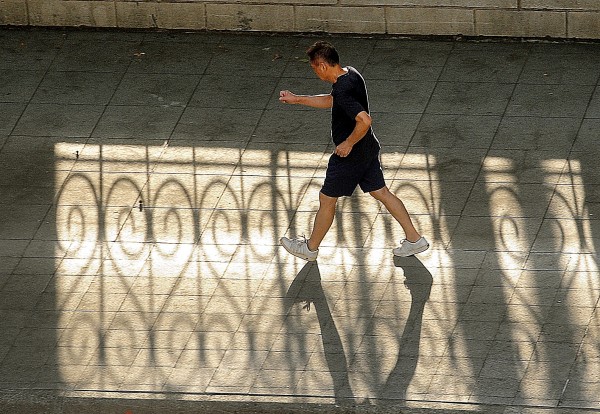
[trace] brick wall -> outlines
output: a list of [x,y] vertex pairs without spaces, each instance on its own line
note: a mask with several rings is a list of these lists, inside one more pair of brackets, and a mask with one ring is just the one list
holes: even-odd
[[314,32],[428,35],[502,36],[600,39],[600,0],[148,0],[142,1],[120,0],[0,0],[0,24],[9,25],[54,26],[76,26],[144,28],[273,31],[280,32]]

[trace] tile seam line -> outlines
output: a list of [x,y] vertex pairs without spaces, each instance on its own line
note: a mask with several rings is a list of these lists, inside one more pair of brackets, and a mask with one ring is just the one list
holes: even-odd
[[[97,128],[114,98],[128,71],[134,59],[130,59],[127,66],[121,75],[119,81],[110,97],[104,106],[102,111],[90,133],[81,152],[85,151],[90,139],[93,139],[94,132]],[[98,158],[99,170],[99,190],[98,194],[99,206],[99,212],[104,210],[106,214],[106,206],[102,207],[104,197],[103,190],[104,189],[103,170],[104,163],[103,158],[103,152],[101,151]],[[122,224],[118,229],[115,236],[115,240],[119,239],[123,229],[136,206],[137,202],[142,196],[145,185],[139,187],[139,191],[136,198],[130,210]],[[101,243],[106,242],[106,232],[101,230],[98,236],[101,240]],[[139,46],[142,42],[141,39],[140,41],[132,42]],[[148,161],[146,161],[146,169],[145,173],[148,174]],[[103,267],[102,265],[98,271],[103,271]],[[77,164],[73,164],[73,168]],[[72,168],[70,172],[74,172]]]
[[[7,137],[11,137],[17,126],[21,120],[28,107],[32,104],[33,99],[44,79],[50,71],[50,69],[56,60],[66,41],[66,36],[63,36],[60,43],[60,49],[54,55],[52,59],[47,66],[35,89],[26,103],[24,108]],[[56,197],[55,195],[52,201],[43,217],[24,250],[24,253],[29,248],[35,238],[36,234],[40,231],[48,216],[53,210],[53,206],[55,205]],[[55,265],[52,274],[55,276],[64,258],[64,254],[57,263],[55,260]],[[23,256],[21,256],[11,273],[12,275],[23,260]],[[41,294],[33,307],[36,308],[42,299]],[[8,141],[8,138],[0,148],[1,152]],[[16,336],[13,342],[12,341],[11,348],[16,342]]]
[[[530,46],[527,50],[527,55],[522,64],[521,69],[514,83],[512,83],[512,89],[509,97],[507,100],[502,114],[498,114],[500,119],[496,127],[487,149],[481,160],[481,165],[478,172],[473,181],[473,185],[468,193],[467,200],[471,198],[477,182],[479,182],[484,174],[484,170],[483,163],[488,156],[491,150],[503,120],[506,116],[509,107],[514,95],[531,53],[531,49]],[[488,360],[492,351],[492,346],[485,353],[483,357],[484,361]],[[505,297],[503,304],[507,307],[514,292],[514,291],[510,293],[510,297]],[[506,320],[508,313],[508,309],[506,308],[502,317],[500,320],[500,324]],[[478,378],[482,374],[485,364],[485,362],[476,374]],[[519,385],[515,394],[512,398],[514,399],[521,387],[522,377],[518,381]],[[498,336],[499,325],[491,340],[495,341]],[[462,217],[466,207],[466,203],[460,213],[460,217]],[[512,372],[516,375],[517,373],[513,368]],[[450,237],[449,243],[452,243],[452,237]],[[468,296],[472,295],[473,289],[472,289]],[[528,251],[526,261],[530,254]],[[484,180],[483,181],[485,184],[485,176],[483,176]],[[497,255],[495,250],[493,254]]]
[[[204,397],[219,396],[265,397],[270,398],[274,397],[295,398],[315,398],[323,400],[329,400],[334,398],[333,396],[317,394],[277,394],[277,395],[265,393],[240,392],[236,393],[232,392],[174,392],[139,390],[112,390],[88,388],[73,388],[75,389],[60,390],[62,398],[78,398],[71,394],[88,393],[100,393],[104,395],[142,395],[171,396],[171,395]],[[597,413],[600,409],[594,406],[565,405],[553,406],[534,404],[513,404],[491,403],[481,403],[469,401],[454,401],[430,399],[406,399],[404,400],[396,400],[400,403],[404,402],[430,404],[436,404],[452,406],[457,405],[462,405],[470,407],[497,407],[495,408],[508,407],[535,408],[550,410],[555,409],[564,410],[569,410],[574,409]],[[33,391],[50,391],[55,392],[56,388],[37,388]],[[22,388],[7,389],[4,391],[21,391],[26,390],[31,391],[31,388]],[[261,401],[254,404],[269,404],[269,402]],[[395,400],[384,399],[384,401],[393,401]],[[305,402],[298,402],[302,404]],[[81,398],[87,398],[83,396]]]
[[[594,315],[593,312],[588,321],[584,334],[581,341],[578,345],[578,350],[575,358],[570,367],[568,377],[561,391],[561,393],[558,399],[558,405],[560,406],[568,387],[571,374],[573,371],[579,358],[579,355],[583,346],[583,342],[589,331],[590,324]],[[572,143],[568,156],[570,160],[574,152],[574,148],[585,120],[596,92],[600,90],[598,86],[595,86],[590,95],[585,112],[582,118],[577,131],[576,136]],[[570,162],[566,162],[560,175],[561,179],[567,169]],[[543,216],[544,221],[550,209],[550,202]],[[597,309],[600,302],[600,298],[598,298],[595,305],[595,309]],[[567,269],[564,270],[562,278],[564,279],[564,277],[568,271],[568,263],[567,265]],[[555,186],[552,196],[556,193],[557,186]],[[573,186],[574,184],[571,180],[568,186]],[[541,230],[541,226],[538,230],[538,235]],[[584,187],[585,183],[583,183]]]

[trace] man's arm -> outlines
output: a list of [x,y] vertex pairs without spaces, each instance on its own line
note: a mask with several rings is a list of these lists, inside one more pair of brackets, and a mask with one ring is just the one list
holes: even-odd
[[354,128],[352,132],[345,141],[336,147],[335,152],[338,156],[342,157],[346,157],[351,151],[353,146],[364,137],[371,126],[372,120],[370,116],[366,111],[362,111],[357,115],[355,119],[356,123]]
[[315,108],[323,108],[321,109],[331,108],[333,105],[333,98],[331,94],[313,95],[296,95],[289,91],[285,90],[280,92],[279,100],[284,103],[293,104],[299,104]]

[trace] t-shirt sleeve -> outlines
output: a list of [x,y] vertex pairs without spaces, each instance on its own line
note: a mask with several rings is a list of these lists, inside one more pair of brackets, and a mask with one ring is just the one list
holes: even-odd
[[352,96],[350,88],[344,86],[334,93],[334,99],[337,105],[339,105],[344,111],[351,119],[355,119],[358,114],[363,111],[366,111],[364,107],[360,104],[358,100]]

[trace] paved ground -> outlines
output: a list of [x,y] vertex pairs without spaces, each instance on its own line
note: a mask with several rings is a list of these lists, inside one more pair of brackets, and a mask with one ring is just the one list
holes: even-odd
[[433,248],[420,256],[394,261],[391,250],[403,236],[398,224],[367,195],[357,194],[339,203],[337,218],[315,265],[307,265],[278,247],[279,236],[309,233],[330,144],[329,112],[279,104],[281,88],[301,93],[327,93],[330,87],[314,78],[303,52],[315,38],[242,34],[0,30],[0,369],[0,412],[131,412],[417,412],[417,408],[511,413],[572,412],[577,408],[600,410],[600,281],[598,277],[600,230],[600,171],[597,166],[600,123],[600,44],[486,43],[333,37],[345,64],[356,66],[367,78],[376,133],[383,143],[387,183],[404,201]]

